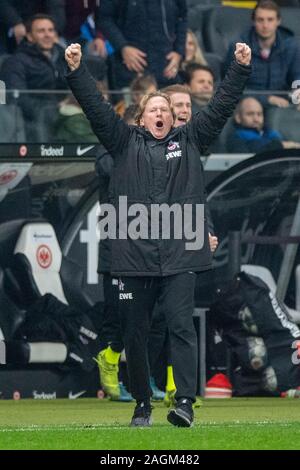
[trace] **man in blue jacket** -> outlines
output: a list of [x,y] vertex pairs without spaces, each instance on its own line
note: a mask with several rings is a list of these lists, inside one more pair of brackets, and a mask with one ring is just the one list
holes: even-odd
[[101,0],[99,11],[99,18],[98,27],[115,49],[112,72],[116,83],[111,83],[116,90],[128,86],[138,73],[147,73],[155,75],[159,88],[172,84],[176,80],[180,62],[185,54],[185,44],[187,24],[187,13],[186,0],[128,0]]
[[[280,10],[277,4],[271,0],[261,0],[254,9],[252,16],[253,24],[252,28],[240,37],[238,41],[245,42],[251,47],[252,53],[252,73],[247,85],[250,90],[268,90],[273,91],[290,90],[293,81],[300,80],[300,48],[299,44],[290,31],[280,26],[281,22]],[[269,104],[281,107],[286,107],[290,105],[287,96],[278,95],[274,94],[258,96],[263,105]],[[231,60],[234,45],[233,43],[228,53],[227,62],[229,64]]]
[[[231,115],[242,93],[250,73],[251,49],[245,44],[236,44],[235,58],[225,78],[207,108],[196,114],[186,125],[174,127],[174,114],[169,96],[158,91],[143,97],[136,120],[138,126],[128,126],[114,111],[111,105],[105,102],[94,81],[81,61],[81,49],[79,44],[71,44],[66,50],[65,56],[71,72],[67,78],[73,93],[89,119],[95,133],[114,159],[113,183],[111,189],[111,198],[116,218],[114,225],[116,237],[110,237],[112,253],[111,274],[118,278],[119,300],[118,306],[126,353],[131,392],[137,403],[131,422],[131,426],[151,426],[151,417],[149,367],[147,355],[147,343],[154,304],[160,297],[169,330],[171,351],[176,387],[176,408],[169,411],[168,421],[175,426],[190,427],[194,419],[192,405],[195,400],[197,376],[197,340],[192,318],[196,273],[211,269],[211,255],[207,222],[202,210],[206,202],[203,169],[199,155],[203,153],[220,132]],[[178,215],[183,214],[185,219],[174,216],[168,227],[155,219],[152,215],[157,208],[171,210],[175,204]],[[138,234],[131,231],[136,221],[131,212],[136,214],[137,206],[141,212],[142,233]],[[124,195],[129,206],[122,211]]]
[[280,133],[265,126],[263,108],[260,102],[256,99],[252,97],[244,97],[239,103],[235,111],[234,118],[235,129],[231,136],[228,137],[228,151],[235,153],[255,153],[270,150],[296,148],[300,147],[299,143],[291,141],[285,141]]

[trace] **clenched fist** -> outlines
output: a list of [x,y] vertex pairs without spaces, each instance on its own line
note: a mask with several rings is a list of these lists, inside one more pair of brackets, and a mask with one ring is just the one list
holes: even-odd
[[235,56],[237,62],[242,65],[249,65],[251,61],[251,50],[249,46],[247,44],[243,43],[236,43]]
[[81,60],[82,55],[81,48],[80,44],[74,43],[76,44],[72,44],[66,48],[65,53],[65,58],[71,71],[73,71],[79,68]]

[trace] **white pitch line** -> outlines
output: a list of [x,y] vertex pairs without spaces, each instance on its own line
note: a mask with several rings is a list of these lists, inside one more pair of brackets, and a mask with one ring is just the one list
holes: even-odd
[[[32,425],[27,427],[18,427],[14,428],[12,427],[6,428],[0,427],[0,433],[13,432],[30,432],[53,431],[92,431],[112,429],[123,430],[128,430],[128,425],[117,425],[113,426],[102,424],[97,424],[95,425],[73,425],[67,426],[63,425],[43,426]],[[211,422],[201,423],[197,423],[197,427],[202,428],[215,427],[220,426],[218,427],[234,428],[243,426],[247,425],[248,426],[262,426],[275,425],[283,427],[290,427],[294,426],[295,422],[262,421],[254,422],[244,422],[236,421],[238,422],[225,423]],[[162,425],[158,427],[170,427],[167,425]]]

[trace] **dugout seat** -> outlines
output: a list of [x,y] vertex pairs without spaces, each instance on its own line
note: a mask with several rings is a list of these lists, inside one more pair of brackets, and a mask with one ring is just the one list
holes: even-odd
[[266,122],[269,128],[273,130],[276,130],[282,134],[284,140],[300,142],[300,136],[299,132],[300,126],[300,112],[296,108],[290,107],[286,108],[272,107],[267,110],[266,115]]
[[62,302],[80,310],[85,310],[93,305],[93,302],[85,292],[83,288],[83,273],[80,267],[71,260],[63,256],[53,226],[47,222],[31,222],[25,224],[21,230],[14,250],[14,254],[9,269],[6,270],[11,288],[15,293],[15,297],[26,307],[30,306],[34,302],[39,298],[47,293],[51,294]]
[[[262,281],[266,283],[270,290],[274,295],[276,294],[277,286],[275,281],[271,272],[268,268],[262,266],[246,264],[241,266],[241,271],[245,272],[248,274],[259,277]],[[297,310],[290,308],[285,305],[286,309],[287,309],[290,320],[300,325],[300,311],[298,310],[299,306],[296,301],[296,308]],[[300,285],[296,283],[296,299],[298,298],[298,300],[300,296],[299,289]],[[298,277],[300,273],[300,266],[298,266],[296,270],[296,279],[297,277],[297,270],[298,268]]]
[[59,342],[38,342],[32,343],[25,340],[15,340],[14,336],[19,327],[24,321],[26,317],[26,311],[19,308],[7,294],[5,287],[5,272],[0,267],[0,364],[16,364],[51,363],[63,363],[67,356],[67,346]]
[[[0,269],[0,364],[20,364],[65,363],[68,353],[67,345],[59,341],[35,341],[29,342],[24,339],[15,338],[14,334],[26,317],[26,310],[37,300],[49,292],[64,304],[69,304],[78,310],[86,311],[93,303],[84,293],[82,288],[83,274],[78,265],[63,257],[55,232],[51,224],[43,221],[24,223],[20,229],[18,238],[14,249],[13,260],[3,273]],[[64,279],[61,275],[64,271]]]
[[0,126],[1,130],[0,135],[0,143],[22,143],[26,142],[25,127],[22,113],[18,106],[12,104],[0,105]]

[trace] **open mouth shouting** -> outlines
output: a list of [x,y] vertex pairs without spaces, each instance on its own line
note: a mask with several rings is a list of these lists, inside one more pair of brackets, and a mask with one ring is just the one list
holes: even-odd
[[188,121],[188,120],[187,116],[177,116],[177,122],[176,122],[178,126],[181,125],[185,125]]
[[164,125],[164,124],[162,120],[157,120],[156,124],[155,125],[156,128],[158,129],[162,129]]

